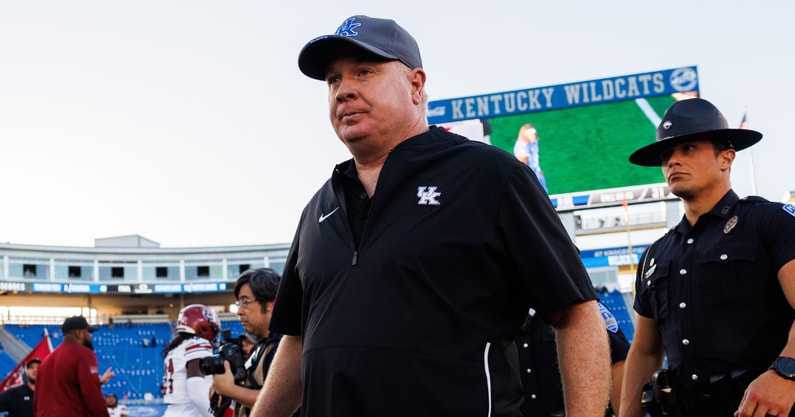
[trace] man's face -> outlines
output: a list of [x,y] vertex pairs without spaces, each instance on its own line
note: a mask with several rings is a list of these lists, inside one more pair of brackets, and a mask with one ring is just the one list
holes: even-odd
[[90,332],[86,329],[81,329],[83,330],[77,330],[76,333],[82,345],[92,350],[94,350],[94,348],[92,342],[92,333]]
[[372,61],[363,56],[344,55],[330,61],[326,74],[328,88],[329,116],[333,127],[338,136],[352,152],[394,148],[396,139],[404,139],[408,137],[405,133],[416,126],[416,100],[421,99],[421,86],[413,85],[411,81],[412,70],[399,61]]
[[244,284],[240,289],[238,296],[238,301],[240,305],[237,313],[240,318],[242,326],[247,332],[260,338],[268,336],[268,329],[272,313],[273,302],[263,302],[256,300],[251,289],[249,284]]
[[107,407],[111,408],[115,408],[117,405],[117,401],[118,403],[117,397],[112,395],[110,395],[106,397],[106,403]]
[[29,383],[34,384],[35,384],[38,369],[40,364],[36,362],[32,362],[26,369],[27,378]]
[[693,198],[703,190],[710,189],[723,182],[734,156],[734,150],[727,150],[720,152],[716,157],[714,145],[708,140],[699,140],[675,145],[665,150],[661,155],[663,174],[672,193],[686,200]]

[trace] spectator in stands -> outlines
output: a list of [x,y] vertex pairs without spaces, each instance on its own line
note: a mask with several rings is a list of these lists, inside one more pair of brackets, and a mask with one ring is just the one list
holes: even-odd
[[123,404],[119,404],[117,396],[113,393],[108,393],[105,398],[108,411],[110,417],[128,417],[128,411],[127,406]]
[[213,355],[213,347],[211,342],[215,340],[221,329],[220,322],[215,312],[202,304],[194,304],[185,307],[179,312],[176,329],[177,335],[163,351],[164,361],[164,374],[162,383],[163,401],[168,404],[164,417],[185,417],[192,416],[213,417],[210,408],[210,388],[212,384],[212,377],[206,376],[201,372],[200,365],[201,359]]
[[9,417],[33,417],[33,401],[38,369],[41,363],[40,358],[33,358],[26,363],[25,368],[24,383],[8,389],[0,395],[0,412],[7,412]]
[[[521,410],[523,417],[541,417],[564,416],[564,400],[554,330],[552,326],[536,315],[534,310],[531,310],[515,342],[519,354],[520,374],[525,395]],[[618,320],[606,306],[599,302],[599,307],[603,317],[610,341],[611,353],[611,369],[610,406],[606,412],[606,416],[618,416],[624,363],[629,346],[629,342],[618,324]]]
[[92,333],[99,329],[95,326],[91,326],[83,316],[75,316],[66,319],[62,325],[63,343],[45,358],[39,368],[37,378],[37,393],[34,397],[34,415],[43,416],[75,416],[108,417],[98,369],[97,358],[93,350]]
[[248,416],[267,375],[271,362],[280,342],[281,336],[269,331],[269,326],[273,305],[281,278],[279,274],[270,268],[248,269],[240,275],[235,285],[234,292],[238,308],[237,313],[246,332],[257,338],[257,343],[253,348],[246,363],[247,379],[241,384],[236,383],[229,368],[229,363],[225,362],[226,373],[214,375],[213,390],[223,397],[230,398],[236,402],[235,413],[237,417]]
[[[655,394],[653,402],[671,415],[692,416],[795,416],[795,224],[795,205],[770,202],[760,197],[740,197],[732,190],[730,173],[737,152],[758,143],[763,134],[752,130],[729,128],[726,119],[712,103],[699,97],[674,102],[665,113],[656,132],[656,142],[638,149],[628,158],[633,164],[660,167],[672,193],[682,200],[685,212],[681,221],[647,249],[641,259],[635,282],[635,308],[637,317],[633,341],[627,357],[621,408],[622,417],[645,416],[641,401],[645,391]],[[652,388],[644,391],[644,384],[650,383]],[[669,365],[661,370],[665,357]]]

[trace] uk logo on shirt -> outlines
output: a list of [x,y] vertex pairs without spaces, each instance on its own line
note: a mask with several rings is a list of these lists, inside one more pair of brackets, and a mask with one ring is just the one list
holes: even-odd
[[794,217],[795,217],[795,205],[789,204],[787,204],[782,207],[786,212],[787,212]]
[[436,199],[442,194],[436,191],[438,187],[434,186],[418,186],[417,197],[419,196],[418,205],[440,205],[440,202]]

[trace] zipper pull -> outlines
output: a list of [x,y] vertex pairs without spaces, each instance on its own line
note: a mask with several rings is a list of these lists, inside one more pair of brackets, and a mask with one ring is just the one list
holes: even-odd
[[357,265],[358,257],[358,251],[354,251],[352,262],[351,266],[355,266]]

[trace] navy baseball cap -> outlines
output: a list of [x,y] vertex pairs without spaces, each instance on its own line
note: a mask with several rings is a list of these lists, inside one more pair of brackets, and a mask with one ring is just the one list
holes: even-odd
[[298,63],[300,70],[308,77],[319,80],[324,80],[328,63],[340,46],[355,46],[384,59],[400,61],[412,69],[422,67],[421,55],[416,40],[403,28],[393,20],[368,17],[363,15],[357,15],[348,18],[338,27],[334,34],[317,37],[311,40],[304,46],[299,54]]
[[754,130],[729,128],[726,118],[722,114],[713,104],[703,98],[691,98],[674,102],[668,109],[656,131],[656,141],[637,150],[629,156],[629,161],[634,164],[642,166],[662,166],[661,153],[666,149],[677,144],[692,141],[711,139],[723,139],[728,141],[734,150],[738,151],[750,147],[761,140],[762,134]]
[[85,317],[81,316],[73,316],[65,320],[62,326],[62,332],[66,332],[76,330],[88,330],[91,334],[99,329],[97,326],[93,326],[89,325]]

